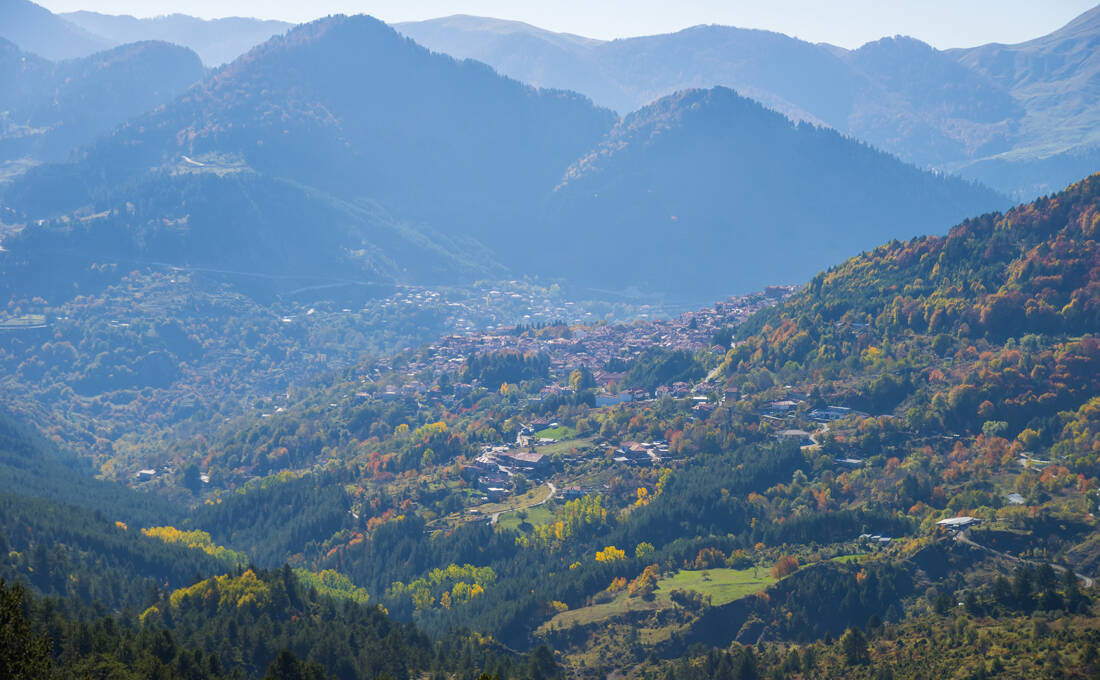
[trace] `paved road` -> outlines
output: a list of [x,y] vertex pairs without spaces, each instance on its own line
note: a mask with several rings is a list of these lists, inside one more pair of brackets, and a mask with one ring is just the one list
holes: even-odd
[[[1036,565],[1041,563],[1023,559],[1006,553],[1001,552],[975,542],[969,537],[968,532],[964,530],[957,533],[954,538],[958,542],[1018,563]],[[1094,579],[1081,573],[1075,573],[1078,579],[1083,583],[1086,588],[1091,588],[1094,583]],[[1066,571],[1065,567],[1055,564],[1051,564],[1052,568],[1057,572],[1062,573]]]
[[535,503],[510,510],[494,513],[491,517],[490,524],[494,526],[498,523],[499,518],[501,514],[518,510],[524,510],[542,505],[550,501],[555,496],[557,489],[553,483],[548,482],[547,485],[549,488],[549,494],[543,499]]

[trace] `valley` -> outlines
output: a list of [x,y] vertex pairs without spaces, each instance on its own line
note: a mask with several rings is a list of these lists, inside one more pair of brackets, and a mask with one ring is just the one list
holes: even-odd
[[368,15],[332,15],[299,25],[251,18],[125,17],[89,10],[59,15],[25,0],[0,0],[0,676],[29,680],[715,680],[1086,678],[1100,675],[1100,177],[1094,156],[1092,72],[1098,9],[1027,43],[941,50],[904,35],[849,49],[720,25],[604,42],[506,21],[465,16],[391,25]]

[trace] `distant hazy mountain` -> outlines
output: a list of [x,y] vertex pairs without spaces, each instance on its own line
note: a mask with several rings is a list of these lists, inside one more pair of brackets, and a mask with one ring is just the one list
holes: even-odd
[[26,157],[38,160],[64,160],[75,147],[90,143],[127,120],[169,102],[203,77],[205,70],[197,56],[186,48],[159,42],[144,42],[121,46],[81,58],[54,63],[21,51],[11,43],[0,39],[0,74],[4,87],[0,87],[0,162]]
[[924,172],[833,131],[806,124],[792,124],[788,119],[724,88],[680,92],[626,117],[597,148],[573,166],[549,203],[541,231],[548,236],[528,268],[549,272],[602,289],[645,288],[683,295],[719,295],[730,290],[749,290],[769,282],[799,283],[807,274],[890,238],[907,239],[921,233],[940,233],[962,218],[1007,205],[1003,196],[958,179]]
[[75,162],[34,168],[7,189],[2,200],[16,217],[5,221],[45,222],[4,243],[25,278],[34,276],[45,253],[69,252],[73,279],[90,283],[86,260],[165,263],[252,275],[412,281],[469,279],[488,272],[535,273],[593,287],[617,290],[635,287],[697,301],[782,281],[800,282],[825,265],[890,238],[940,231],[964,217],[1003,206],[1006,200],[989,190],[917,169],[830,130],[799,124],[727,89],[687,92],[665,98],[617,123],[614,114],[573,93],[533,88],[497,74],[483,64],[432,53],[375,19],[336,16],[293,29],[218,71],[167,106],[132,120],[84,150]]
[[175,14],[150,18],[137,18],[126,15],[109,15],[86,11],[81,11],[59,15],[70,22],[92,33],[121,44],[149,40],[159,40],[184,46],[196,51],[207,66],[219,66],[232,60],[273,36],[288,31],[294,24],[278,21],[236,17],[207,20],[180,14]]
[[482,64],[435,55],[373,18],[334,17],[305,25],[272,40],[218,72],[169,107],[133,121],[90,148],[76,169],[115,184],[154,168],[176,166],[184,155],[197,159],[228,156],[260,173],[285,178],[341,196],[368,197],[419,217],[461,222],[474,210],[482,223],[486,205],[528,205],[555,183],[567,166],[595,143],[615,122],[613,114],[572,93],[538,90],[500,76]]
[[[1057,31],[1037,39],[1015,45],[992,44],[965,50],[952,50],[947,52],[962,64],[1011,92],[1025,112],[1018,122],[1019,131],[1013,148],[1001,154],[975,160],[966,172],[1001,185],[1030,183],[1034,193],[1071,182],[1075,178],[1100,170],[1100,5]],[[1050,178],[1046,184],[1037,178]]]
[[1016,46],[991,45],[965,50],[940,51],[908,37],[889,38],[852,50],[808,43],[776,33],[719,26],[699,26],[674,33],[605,42],[552,33],[521,23],[461,16],[398,25],[399,30],[429,47],[455,56],[483,60],[509,76],[538,85],[575,89],[624,114],[679,89],[725,85],[795,119],[823,123],[864,140],[912,162],[987,180],[1001,189],[1022,196],[1057,189],[1100,166],[1100,100],[1096,92],[1100,78],[1100,11],[1097,7],[1050,36]]
[[[209,205],[204,184],[166,184],[148,178],[181,173],[257,175],[260,187],[276,180],[303,187],[302,194],[289,193],[275,215],[261,202],[256,210],[233,210],[234,234],[260,229],[265,243],[284,245],[283,257],[297,258],[317,272],[332,274],[335,267],[321,258],[298,257],[295,239],[278,240],[278,226],[330,230],[331,209],[317,209],[313,189],[351,205],[367,199],[424,234],[442,233],[460,244],[468,235],[487,242],[502,232],[517,228],[572,162],[599,141],[616,120],[613,114],[572,93],[541,91],[500,76],[482,64],[435,55],[372,17],[334,17],[303,26],[272,40],[218,72],[168,106],[134,120],[88,148],[78,162],[34,169],[7,192],[5,202],[27,218],[58,216],[74,210],[97,213],[141,201],[152,206],[138,225],[163,213],[159,230],[190,215],[179,206]],[[138,260],[172,258],[227,268],[247,269],[284,260],[269,254],[257,261],[244,240],[235,247],[208,246],[229,259],[216,261],[186,248],[142,251],[155,241],[143,235],[133,248],[119,246],[118,256]],[[413,261],[425,256],[414,249],[403,251],[388,272],[421,272],[430,268]],[[104,230],[101,243],[111,248],[128,241]],[[369,249],[356,239],[337,241],[347,251]],[[113,219],[89,223],[93,232],[119,222]],[[464,274],[460,267],[450,267],[453,278]],[[189,247],[202,248],[202,240],[193,240]],[[476,266],[483,271],[492,265],[487,261]]]
[[53,60],[67,59],[85,56],[112,46],[111,41],[68,22],[29,0],[0,0],[0,37],[12,42],[23,50]]

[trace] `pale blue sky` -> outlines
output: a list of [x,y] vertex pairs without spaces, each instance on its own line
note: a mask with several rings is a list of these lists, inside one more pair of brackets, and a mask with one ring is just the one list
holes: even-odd
[[969,46],[991,42],[1016,43],[1051,32],[1096,4],[1096,0],[539,0],[314,0],[306,3],[299,0],[37,0],[55,12],[85,9],[107,13],[146,16],[177,12],[208,18],[237,15],[303,21],[334,13],[368,13],[390,22],[423,19],[460,13],[520,20],[556,31],[567,31],[601,39],[668,32],[696,24],[713,23],[778,31],[807,40],[854,47],[887,35],[908,34],[942,48]]

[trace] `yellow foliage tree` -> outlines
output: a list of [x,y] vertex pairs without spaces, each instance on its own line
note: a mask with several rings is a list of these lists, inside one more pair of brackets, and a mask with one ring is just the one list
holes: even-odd
[[625,551],[612,545],[613,546],[607,546],[604,550],[596,552],[596,561],[608,563],[625,559],[626,555]]

